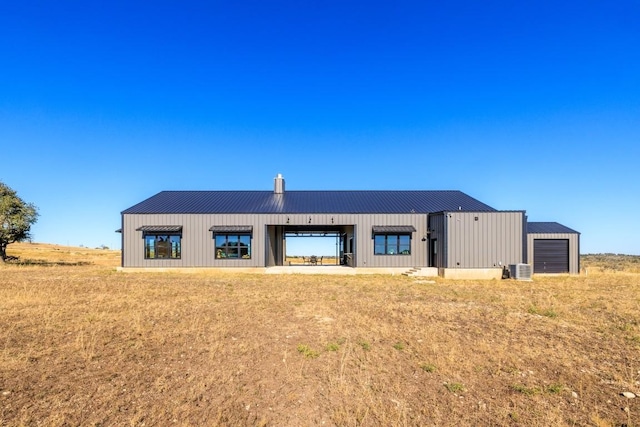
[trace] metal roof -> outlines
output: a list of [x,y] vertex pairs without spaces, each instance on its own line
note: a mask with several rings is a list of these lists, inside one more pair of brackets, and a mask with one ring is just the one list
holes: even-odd
[[136,229],[136,231],[151,232],[178,232],[182,231],[182,226],[174,225],[153,225],[151,226],[142,226]]
[[556,222],[527,222],[527,233],[532,234],[580,234],[580,233],[570,228]]
[[372,229],[373,233],[411,233],[416,231],[415,227],[409,225],[407,226],[373,226]]
[[252,233],[254,227],[250,226],[211,226],[209,230],[217,233]]
[[308,213],[424,213],[447,211],[495,211],[495,209],[460,191],[417,191],[288,191],[282,194],[276,194],[271,191],[163,191],[123,211],[122,214],[207,214],[218,213],[257,214],[280,213],[285,214]]

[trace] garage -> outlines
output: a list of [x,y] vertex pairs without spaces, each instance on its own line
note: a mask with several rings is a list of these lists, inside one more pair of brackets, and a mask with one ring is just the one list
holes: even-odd
[[569,273],[569,239],[534,239],[534,258],[533,273]]
[[565,273],[578,274],[580,270],[579,259],[579,243],[580,233],[560,224],[553,222],[529,222],[527,232],[527,255],[528,263],[532,265],[534,274],[560,274]]

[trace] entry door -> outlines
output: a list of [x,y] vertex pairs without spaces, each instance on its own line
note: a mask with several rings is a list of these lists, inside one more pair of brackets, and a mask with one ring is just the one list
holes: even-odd
[[431,239],[430,242],[431,242],[430,249],[430,259],[429,266],[432,267],[436,267],[437,261],[437,239]]
[[569,273],[569,239],[534,239],[534,273]]

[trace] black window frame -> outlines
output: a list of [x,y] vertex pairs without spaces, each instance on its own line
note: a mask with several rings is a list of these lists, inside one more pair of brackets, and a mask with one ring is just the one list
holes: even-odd
[[[144,251],[144,260],[174,260],[181,259],[182,233],[180,232],[148,231],[143,231]],[[168,256],[159,256],[160,252],[159,243],[169,243],[168,249],[166,248]],[[175,243],[172,238],[178,237],[177,245],[175,248],[173,243]],[[148,244],[151,237],[154,243],[152,247]],[[153,256],[150,256],[152,252],[153,250]]]
[[[392,232],[373,232],[374,256],[411,256],[412,237],[412,233],[408,232],[400,232],[396,233]],[[377,242],[379,237],[384,237],[384,242],[382,245]],[[408,243],[402,243],[402,237],[408,237]],[[381,246],[384,248],[384,253],[379,253],[377,249]],[[395,244],[390,242],[390,237],[395,239]]]
[[[252,232],[228,232],[214,231],[212,236],[214,245],[214,259],[219,260],[248,260],[252,259],[252,251],[253,239]],[[248,244],[244,249],[240,246],[242,236],[250,238]],[[218,245],[218,241],[217,237],[225,237],[225,245]],[[230,237],[236,238],[237,245],[229,245]],[[237,256],[231,256],[234,250],[238,251]],[[243,254],[240,250],[245,249],[247,253]]]

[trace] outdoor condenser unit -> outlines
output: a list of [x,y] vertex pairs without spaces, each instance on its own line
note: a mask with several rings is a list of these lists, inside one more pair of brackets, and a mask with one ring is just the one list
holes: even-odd
[[531,280],[532,274],[532,266],[528,264],[512,264],[509,266],[511,277],[517,280]]

